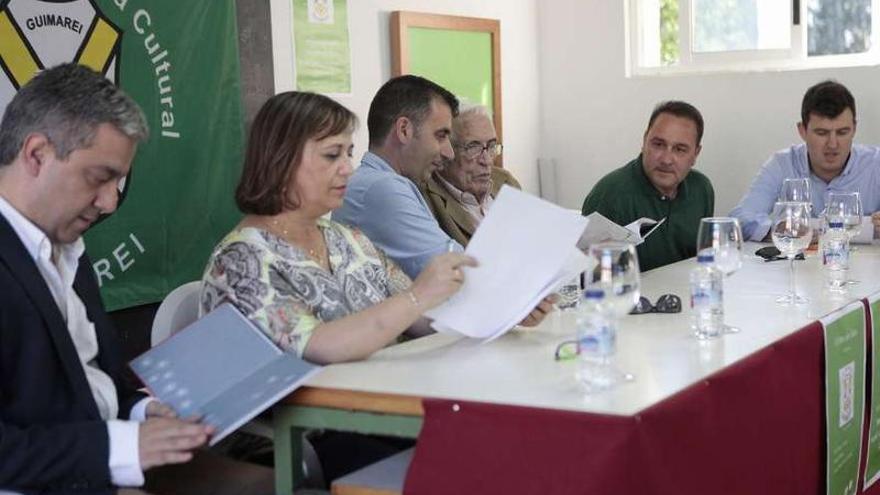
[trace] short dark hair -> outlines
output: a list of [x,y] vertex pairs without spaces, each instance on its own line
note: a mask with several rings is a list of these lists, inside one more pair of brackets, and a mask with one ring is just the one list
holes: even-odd
[[833,80],[826,80],[816,84],[808,89],[803,98],[801,111],[802,125],[807,126],[811,114],[816,114],[831,119],[836,118],[848,108],[852,111],[854,122],[856,117],[856,106],[854,97],[848,89],[843,85]]
[[389,80],[379,89],[371,103],[367,121],[370,146],[380,146],[385,140],[395,122],[401,117],[407,117],[417,128],[426,119],[430,112],[432,100],[439,98],[449,106],[453,117],[458,116],[459,101],[452,93],[441,86],[427,79],[413,75],[403,75]]
[[696,144],[700,145],[704,130],[704,121],[702,116],[698,109],[687,102],[675,100],[660,102],[652,112],[646,130],[646,134],[653,124],[659,115],[666,113],[674,115],[674,116],[691,120],[695,124],[697,132],[697,139]]
[[293,91],[277,94],[265,102],[255,117],[250,130],[241,177],[235,192],[236,205],[244,214],[273,215],[282,212],[284,208],[295,209],[300,206],[286,198],[287,186],[300,164],[306,142],[310,139],[319,140],[346,132],[351,132],[357,124],[357,117],[347,108],[328,97],[314,93]]
[[16,93],[5,109],[0,127],[0,166],[12,164],[29,134],[40,133],[46,136],[60,159],[65,160],[72,151],[89,147],[100,124],[109,124],[134,141],[144,141],[148,138],[149,130],[142,110],[127,94],[103,76],[87,67],[73,63],[65,63],[38,73]]

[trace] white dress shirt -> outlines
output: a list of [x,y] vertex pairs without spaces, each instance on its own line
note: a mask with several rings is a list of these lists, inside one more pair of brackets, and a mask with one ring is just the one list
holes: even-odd
[[99,351],[95,327],[89,319],[84,305],[73,287],[79,260],[85,249],[82,237],[67,245],[54,246],[42,230],[25,217],[0,195],[0,215],[6,218],[36,264],[54,299],[66,323],[93,396],[101,416],[106,421],[110,443],[108,464],[113,483],[118,486],[140,486],[145,482],[139,461],[139,422],[144,421],[146,406],[150,399],[139,400],[130,413],[130,421],[118,420],[118,401],[116,388],[111,378],[99,367],[96,359]]

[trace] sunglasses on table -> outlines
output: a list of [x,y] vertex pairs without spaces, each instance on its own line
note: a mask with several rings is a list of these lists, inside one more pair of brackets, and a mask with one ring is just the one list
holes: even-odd
[[679,313],[682,309],[682,302],[679,296],[672,294],[664,294],[658,298],[656,303],[652,305],[649,299],[643,296],[639,298],[639,300],[635,307],[631,310],[629,314],[635,315],[651,313]]
[[[777,261],[782,260],[786,260],[789,258],[782,256],[780,250],[774,246],[767,246],[759,249],[755,251],[755,254],[760,257],[766,262]],[[803,253],[800,253],[794,257],[795,260],[804,260],[805,258]]]

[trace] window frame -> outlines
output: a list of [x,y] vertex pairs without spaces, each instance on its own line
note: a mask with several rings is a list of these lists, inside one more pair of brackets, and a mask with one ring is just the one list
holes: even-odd
[[648,22],[659,24],[659,0],[625,0],[626,48],[627,61],[626,66],[626,77],[710,73],[768,71],[867,66],[880,64],[880,0],[872,0],[872,10],[870,48],[863,53],[809,56],[807,43],[808,27],[808,0],[792,0],[793,6],[799,8],[799,24],[791,23],[791,47],[787,49],[762,49],[716,52],[692,53],[691,42],[693,28],[692,9],[693,0],[679,0],[679,64],[666,66],[659,64],[659,28],[653,39],[646,39],[644,25]]

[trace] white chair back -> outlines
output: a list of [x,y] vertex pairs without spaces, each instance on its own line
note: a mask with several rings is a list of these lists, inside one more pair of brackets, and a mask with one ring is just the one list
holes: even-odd
[[202,281],[194,281],[181,285],[168,294],[160,305],[155,315],[151,332],[151,346],[155,346],[163,340],[198,319],[199,311],[199,298]]

